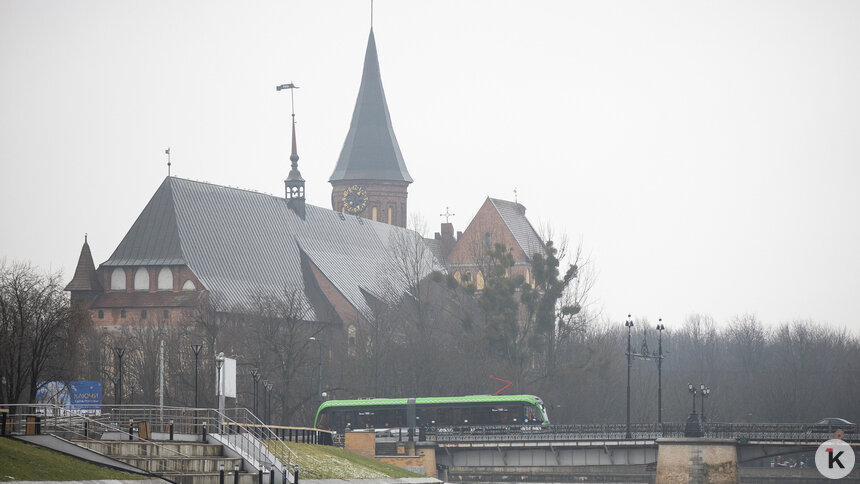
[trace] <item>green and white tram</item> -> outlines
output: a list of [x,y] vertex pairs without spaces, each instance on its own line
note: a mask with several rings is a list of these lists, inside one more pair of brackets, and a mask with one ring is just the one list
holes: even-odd
[[349,400],[333,400],[325,402],[319,407],[314,424],[316,428],[333,430],[342,433],[346,428],[357,429],[370,429],[455,426],[508,425],[549,425],[549,418],[543,403],[539,397],[528,395],[476,395],[470,396],[413,398],[380,398]]

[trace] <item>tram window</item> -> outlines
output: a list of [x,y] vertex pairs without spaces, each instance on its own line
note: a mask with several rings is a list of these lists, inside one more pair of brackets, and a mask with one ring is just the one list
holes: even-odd
[[401,427],[405,426],[404,410],[400,409],[386,408],[378,411],[376,420],[377,424],[377,428],[384,428]]
[[424,406],[416,408],[416,415],[420,421],[425,425],[432,425],[432,422],[437,421],[437,416],[436,407],[431,407]]
[[329,423],[330,417],[329,412],[324,410],[320,414],[317,423],[317,428],[324,429],[331,428]]
[[356,428],[370,428],[375,427],[374,416],[375,418],[375,412],[371,411],[359,411],[357,417]]

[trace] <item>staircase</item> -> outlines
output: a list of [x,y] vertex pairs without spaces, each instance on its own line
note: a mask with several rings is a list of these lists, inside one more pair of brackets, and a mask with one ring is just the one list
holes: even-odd
[[[61,406],[50,404],[13,404],[11,416],[2,412],[2,433],[21,434],[37,437],[43,434],[61,442],[51,441],[50,445],[80,447],[87,449],[93,460],[103,460],[105,456],[122,463],[179,484],[221,484],[220,473],[224,471],[223,484],[285,484],[298,482],[298,458],[283,441],[287,430],[291,436],[294,430],[304,438],[307,430],[280,426],[280,436],[269,426],[262,423],[247,409],[240,408],[223,410],[141,405],[102,406],[99,414],[85,414],[71,411]],[[275,475],[269,482],[272,470]]]
[[[238,484],[258,484],[258,477],[256,473],[242,471],[242,458],[225,457],[223,445],[194,442],[139,442],[84,440],[77,440],[77,444],[178,484],[218,484],[222,465],[225,472],[225,483],[232,484],[234,480],[234,469],[239,465]],[[268,484],[268,475],[265,474],[263,484]],[[275,483],[280,483],[280,476],[276,476]]]

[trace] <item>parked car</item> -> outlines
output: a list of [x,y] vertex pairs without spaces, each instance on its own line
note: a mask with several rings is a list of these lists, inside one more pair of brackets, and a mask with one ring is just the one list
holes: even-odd
[[815,423],[808,425],[807,430],[814,432],[833,432],[840,429],[846,432],[854,432],[857,426],[853,423],[841,418],[825,418]]

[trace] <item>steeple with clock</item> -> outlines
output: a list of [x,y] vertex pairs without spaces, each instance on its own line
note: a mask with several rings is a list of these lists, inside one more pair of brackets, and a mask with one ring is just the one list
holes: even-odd
[[394,132],[382,84],[373,30],[371,27],[366,53],[361,83],[350,127],[336,166],[329,181],[332,185],[332,209],[395,225],[405,227],[407,212],[407,189],[412,180],[407,169]]

